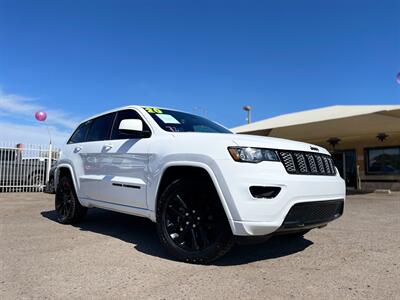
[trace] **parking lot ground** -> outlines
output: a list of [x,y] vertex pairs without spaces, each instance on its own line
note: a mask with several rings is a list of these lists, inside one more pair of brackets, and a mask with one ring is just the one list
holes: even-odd
[[53,195],[37,193],[0,194],[0,299],[29,299],[92,298],[115,299],[123,298],[136,299],[286,299],[290,298],[329,299],[400,299],[400,194],[369,194],[348,196],[344,216],[323,229],[313,230],[303,238],[295,239],[276,237],[260,245],[237,246],[225,257],[209,266],[193,265],[172,261],[160,247],[154,224],[144,219],[97,209],[90,210],[86,222],[73,226],[56,223],[53,208]]

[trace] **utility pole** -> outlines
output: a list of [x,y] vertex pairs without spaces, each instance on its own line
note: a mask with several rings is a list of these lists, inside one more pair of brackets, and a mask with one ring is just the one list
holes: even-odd
[[243,110],[247,112],[247,123],[250,124],[251,122],[251,113],[252,107],[248,105],[244,106],[243,105]]

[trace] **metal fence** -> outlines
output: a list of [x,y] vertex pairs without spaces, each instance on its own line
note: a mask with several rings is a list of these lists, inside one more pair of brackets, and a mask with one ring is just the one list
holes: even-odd
[[51,167],[59,157],[59,149],[52,147],[52,145],[32,145],[34,144],[25,145],[20,143],[4,142],[0,142],[0,192],[42,192],[49,178],[49,174]]

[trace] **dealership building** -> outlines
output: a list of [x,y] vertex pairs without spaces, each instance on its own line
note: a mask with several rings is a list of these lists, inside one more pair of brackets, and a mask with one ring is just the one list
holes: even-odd
[[258,135],[285,138],[314,144],[324,147],[330,152],[341,175],[345,180],[348,188],[357,190],[372,191],[379,189],[392,190],[400,190],[400,105],[364,105],[360,106],[333,106],[282,115],[237,127],[232,130],[237,133]]

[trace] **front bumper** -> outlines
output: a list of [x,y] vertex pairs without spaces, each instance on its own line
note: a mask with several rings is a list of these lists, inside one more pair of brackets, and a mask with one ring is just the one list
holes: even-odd
[[306,230],[318,227],[321,227],[334,220],[338,218],[343,214],[344,204],[344,199],[340,199],[336,200],[324,201],[312,202],[308,202],[295,204],[289,211],[284,220],[280,228],[276,231],[277,233],[290,232],[302,230]]
[[[247,164],[224,160],[218,162],[220,173],[217,177],[229,211],[231,228],[234,235],[243,236],[267,235],[277,231],[289,230],[284,222],[291,215],[290,211],[302,206],[304,212],[310,212],[310,205],[332,203],[331,200],[341,201],[343,207],[345,196],[345,183],[339,175],[333,176],[293,175],[287,173],[281,162],[264,162],[257,164]],[[323,226],[343,214],[343,208],[340,213],[314,223],[312,215],[303,214],[303,218],[298,221],[295,230],[303,229]],[[273,186],[282,188],[280,192],[275,198],[254,198],[249,191],[250,186]]]

